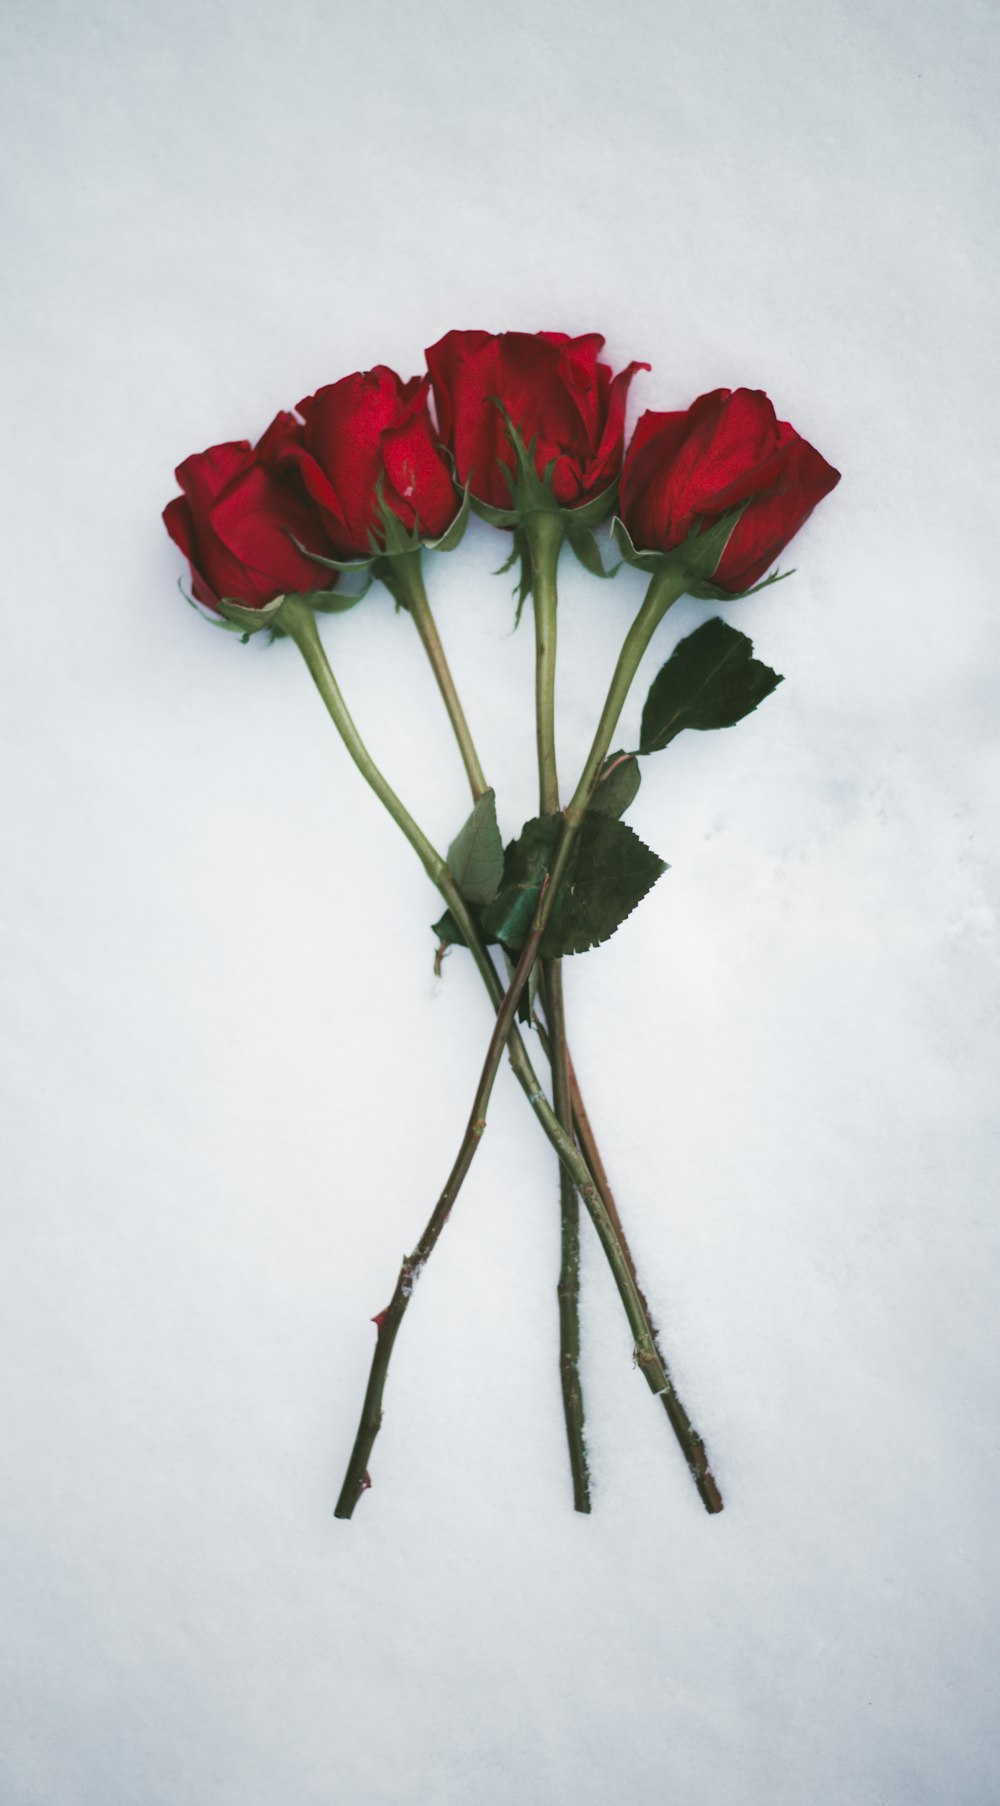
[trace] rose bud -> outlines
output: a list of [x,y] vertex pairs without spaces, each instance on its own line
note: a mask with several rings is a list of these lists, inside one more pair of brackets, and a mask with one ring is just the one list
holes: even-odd
[[174,473],[184,493],[170,502],[162,514],[169,534],[189,560],[193,592],[199,601],[217,613],[221,599],[230,599],[251,610],[261,609],[278,595],[327,589],[337,580],[296,548],[295,539],[319,552],[328,550],[318,512],[271,466],[266,448],[273,426],[255,450],[247,441],[222,443],[186,459]]
[[683,546],[693,532],[702,533],[731,513],[735,522],[711,570],[698,569],[698,574],[734,596],[755,586],[823,497],[835,487],[841,476],[791,425],[778,419],[764,391],[719,389],[697,399],[685,413],[646,412],[638,423],[623,464],[618,511],[636,552],[664,554]]
[[607,492],[617,480],[622,464],[626,396],[634,373],[650,366],[634,362],[616,376],[598,357],[605,338],[595,333],[572,338],[562,333],[451,331],[426,351],[441,437],[452,450],[460,482],[468,484],[474,500],[500,510],[511,510],[514,490],[504,471],[514,474],[517,461],[504,414],[533,453],[536,475],[542,478],[550,465],[555,504],[573,510]]
[[271,451],[281,469],[297,468],[305,491],[318,508],[336,557],[343,559],[368,558],[385,544],[384,507],[397,517],[405,529],[431,541],[442,536],[455,519],[460,505],[449,464],[435,434],[428,407],[429,378],[417,376],[404,382],[393,370],[380,365],[369,371],[355,373],[321,389],[297,404],[305,425],[285,414],[272,437]]

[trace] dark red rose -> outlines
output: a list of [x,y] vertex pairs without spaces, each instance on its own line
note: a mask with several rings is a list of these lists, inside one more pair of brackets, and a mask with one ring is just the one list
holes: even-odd
[[276,422],[270,449],[282,469],[297,468],[306,492],[320,511],[336,556],[345,559],[372,555],[371,535],[385,543],[378,507],[378,486],[381,478],[383,501],[410,531],[416,528],[423,538],[440,538],[460,508],[451,470],[435,434],[428,407],[429,378],[415,377],[405,382],[384,365],[325,386],[297,405],[305,425],[286,414]]
[[623,452],[626,397],[633,375],[648,364],[633,363],[616,376],[597,358],[605,340],[597,333],[574,338],[558,333],[451,331],[426,351],[441,435],[453,452],[460,481],[469,483],[473,497],[500,509],[511,507],[511,489],[500,468],[514,469],[514,454],[497,401],[501,401],[527,445],[536,438],[535,463],[540,476],[552,461],[554,498],[564,507],[575,508],[608,488],[619,475]]
[[727,543],[712,581],[736,595],[757,583],[823,497],[837,485],[841,475],[787,423],[779,421],[765,392],[742,388],[734,391],[720,389],[700,397],[685,413],[646,412],[639,421],[626,456],[621,477],[619,513],[637,550],[666,552],[682,544],[697,521],[708,525],[742,502],[748,503]]
[[199,601],[218,612],[219,599],[229,598],[251,608],[261,607],[283,593],[304,593],[330,587],[336,578],[298,550],[290,534],[317,552],[329,553],[317,511],[272,466],[264,447],[282,419],[278,418],[255,450],[247,441],[223,443],[186,459],[174,473],[184,493],[170,502],[162,515],[169,534],[189,560],[193,591]]

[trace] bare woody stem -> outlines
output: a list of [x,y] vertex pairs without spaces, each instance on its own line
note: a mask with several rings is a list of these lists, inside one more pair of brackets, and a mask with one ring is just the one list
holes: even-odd
[[[368,1482],[367,1465],[382,1422],[382,1402],[392,1349],[416,1283],[447,1222],[486,1125],[486,1111],[511,1025],[504,1008],[499,1011],[490,1046],[490,1055],[484,1067],[463,1140],[451,1173],[414,1251],[404,1259],[390,1303],[377,1319],[377,1339],[359,1427],[335,1512],[335,1516],[348,1519]],[[517,967],[528,969],[537,951],[537,943],[529,938]]]
[[[557,644],[557,565],[565,530],[557,513],[538,513],[528,516],[525,527],[531,563],[535,642],[536,731],[540,814],[553,815],[560,811],[554,725],[555,681]],[[591,1509],[582,1383],[580,1373],[580,1223],[578,1195],[565,1165],[559,1164],[561,1251],[557,1291],[560,1343],[560,1375],[575,1509],[585,1513]],[[552,1074],[554,1106],[561,1125],[571,1136],[573,1126],[561,961],[542,961],[541,984],[550,1035],[549,1061]]]
[[[593,1221],[613,1273],[633,1333],[636,1360],[652,1391],[675,1401],[671,1417],[700,1494],[709,1512],[721,1510],[722,1504],[701,1439],[692,1428],[658,1352],[638,1290],[605,1207],[578,1147],[562,1126],[544,1094],[515,1025],[516,1006],[544,928],[535,928],[506,994],[483,944],[475,923],[446,865],[371,759],[348,712],[324,652],[312,611],[299,598],[287,597],[275,622],[295,641],[354,763],[402,830],[455,917],[499,1012],[484,1073],[491,1089],[505,1039],[512,1066],[545,1133],[570,1172]],[[343,1489],[334,1514],[349,1518],[366,1483],[364,1469],[353,1498]],[[477,1128],[468,1160],[473,1157],[483,1130]],[[382,1385],[388,1364],[388,1349],[382,1366]],[[359,1438],[366,1432],[363,1418]],[[476,1099],[484,1094],[481,1082]]]
[[[574,1134],[606,1209],[648,1320],[660,1357],[664,1360],[658,1331],[638,1276],[635,1262],[585,1106],[570,1053],[567,1048],[567,1059],[572,1116]],[[544,1051],[549,1059],[549,1035],[535,1017],[535,1026]],[[665,1393],[662,1400],[668,1417],[674,1422],[670,1398]]]

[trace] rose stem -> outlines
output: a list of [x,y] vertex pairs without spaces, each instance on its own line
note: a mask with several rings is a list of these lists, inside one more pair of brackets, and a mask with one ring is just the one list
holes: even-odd
[[[649,1309],[649,1305],[639,1281],[636,1267],[609,1181],[584,1103],[571,1057],[567,1049],[567,1061],[574,1133],[606,1208],[617,1235],[641,1300],[659,1347],[659,1335]],[[536,1015],[533,1020],[544,1053],[549,1060],[549,1038],[546,1028]]]
[[[539,946],[580,826],[584,819],[633,679],[655,630],[672,604],[685,592],[685,579],[679,571],[664,565],[652,576],[643,603],[624,641],[587,760],[572,799],[563,813],[563,825],[546,884],[541,889],[530,939]],[[609,1257],[636,1339],[636,1358],[654,1392],[664,1398],[664,1406],[708,1512],[722,1510],[723,1500],[708,1465],[706,1451],[675,1391],[657,1346],[647,1308],[602,1200],[598,1216],[584,1188],[580,1190],[606,1250],[613,1244],[616,1258]],[[531,975],[520,959],[497,1019],[514,1023],[519,996]],[[495,1071],[499,1058],[494,1034],[482,1075]],[[642,1323],[642,1338],[636,1332],[635,1323]]]
[[[401,573],[397,598],[412,616],[433,669],[463,757],[474,801],[488,788],[431,610],[423,581],[419,551],[395,562]],[[659,1336],[648,1305],[579,1086],[567,1041],[565,1045],[573,1130],[622,1249],[661,1356]],[[564,1314],[562,1272],[559,1291],[561,1333],[567,1317],[578,1325],[578,1285],[570,1291],[570,1301],[575,1290],[577,1302]],[[535,1024],[550,1069],[553,1063],[549,1036],[536,1017]],[[580,1397],[580,1438],[583,1482],[589,1491],[583,1435],[582,1389]],[[662,1394],[667,1416],[672,1419],[672,1396]],[[555,777],[554,735],[550,732],[551,768]],[[567,1412],[567,1434],[571,1452],[575,1445]],[[577,1468],[571,1455],[575,1503]],[[539,742],[540,766],[548,756]],[[549,692],[553,699],[550,714],[554,714],[554,681]],[[560,1163],[561,1185],[567,1169]],[[565,1407],[565,1369],[562,1365]],[[565,1352],[566,1340],[561,1340],[561,1353]],[[559,1111],[564,1126],[570,1126]]]
[[[561,1267],[557,1292],[559,1311],[560,1351],[559,1369],[575,1510],[590,1511],[589,1477],[584,1432],[584,1406],[579,1370],[580,1335],[579,1316],[579,1207],[574,1185],[560,1162]],[[488,787],[429,604],[423,579],[420,551],[394,559],[393,593],[412,617],[433,670],[462,755],[474,800],[483,794]],[[567,1130],[573,1129],[565,1059],[559,1072],[548,1055],[553,1074],[554,1103],[559,1120]],[[547,680],[549,696],[548,760],[552,775],[551,792],[555,784],[554,741],[552,730],[553,680]],[[542,812],[558,812],[557,791],[553,802],[542,801]],[[540,769],[543,750],[539,741]],[[554,632],[552,670],[554,676]],[[558,541],[553,556],[558,558]]]
[[421,550],[398,555],[393,561],[395,572],[392,592],[413,620],[437,682],[463,761],[474,801],[478,800],[489,789],[429,604],[423,579]]
[[[280,624],[297,643],[355,762],[404,832],[460,924],[480,967],[495,1005],[502,1003],[505,990],[445,865],[372,762],[346,710],[323,651],[311,611],[290,599],[281,609]],[[390,1306],[380,1315],[376,1351],[357,1440],[335,1515],[348,1516],[360,1493],[374,1437],[390,1355],[415,1275],[422,1269],[444,1226],[485,1125],[485,1110],[508,1032],[505,1025],[499,1039],[497,1059],[480,1089],[458,1159],[416,1250],[404,1263]],[[547,1132],[560,1127],[547,1103],[519,1036],[511,1042],[512,1064]],[[589,1175],[581,1157],[560,1128],[562,1151],[571,1151],[589,1183]]]
[[[536,727],[540,815],[556,815],[560,811],[554,727],[554,708],[557,641],[557,565],[565,530],[556,513],[529,514],[525,522],[531,565],[536,657],[535,666]],[[559,1163],[561,1254],[557,1291],[560,1338],[560,1372],[576,1511],[587,1512],[591,1507],[584,1425],[584,1408],[580,1368],[580,1230],[578,1197],[567,1169]],[[553,1102],[562,1127],[572,1134],[573,1125],[561,960],[541,961],[541,985],[550,1037]]]
[[[346,708],[323,649],[312,610],[297,598],[287,597],[277,622],[297,645],[353,761],[409,841],[457,921],[499,1013],[493,1043],[491,1039],[490,1085],[506,1039],[510,1062],[543,1129],[570,1172],[593,1221],[620,1294],[633,1335],[636,1361],[653,1392],[672,1401],[671,1420],[707,1510],[720,1511],[723,1503],[709,1469],[703,1442],[689,1421],[657,1349],[637,1287],[610,1218],[583,1157],[572,1138],[567,1135],[540,1086],[514,1021],[521,986],[512,984],[505,993],[469,911],[445,863],[416,824],[369,755]],[[350,1517],[367,1480],[364,1466],[352,1494],[345,1481],[334,1515]],[[370,1451],[378,1425],[371,1432],[363,1420],[356,1439]],[[476,1118],[477,1127],[472,1153],[482,1135]],[[382,1387],[388,1363],[388,1354],[381,1368]],[[380,1358],[377,1341],[373,1372]]]

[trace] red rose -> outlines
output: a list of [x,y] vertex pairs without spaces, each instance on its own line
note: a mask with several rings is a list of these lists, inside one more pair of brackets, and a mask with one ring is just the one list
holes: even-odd
[[271,466],[265,447],[278,422],[254,450],[247,441],[223,443],[186,459],[174,473],[184,493],[170,502],[162,514],[169,534],[189,560],[194,596],[217,612],[220,598],[229,598],[251,608],[260,608],[281,593],[305,593],[330,586],[336,579],[298,550],[289,534],[318,551],[329,551],[316,511]]
[[484,331],[451,331],[427,351],[441,436],[452,449],[459,477],[476,499],[503,510],[511,507],[511,491],[500,466],[513,470],[516,460],[497,401],[501,402],[527,445],[535,439],[535,464],[539,475],[554,461],[552,477],[555,499],[561,506],[575,508],[610,487],[619,474],[622,462],[626,397],[634,373],[650,366],[635,362],[617,376],[597,358],[605,340],[597,333],[574,338],[562,333],[506,333],[495,336]]
[[404,382],[389,367],[377,366],[324,387],[298,404],[304,427],[287,414],[276,421],[270,449],[282,468],[297,467],[306,491],[320,511],[336,556],[347,559],[372,555],[372,536],[384,544],[384,532],[378,505],[379,480],[383,501],[409,530],[417,529],[423,538],[438,539],[452,522],[460,506],[450,468],[435,434],[428,409],[429,379],[416,377]]
[[625,459],[620,486],[619,513],[637,550],[666,552],[681,545],[697,522],[709,525],[737,505],[747,503],[725,547],[712,581],[736,595],[756,584],[816,506],[841,477],[789,424],[778,420],[766,393],[745,388],[732,391],[721,389],[700,397],[685,413],[646,412],[639,421]]

